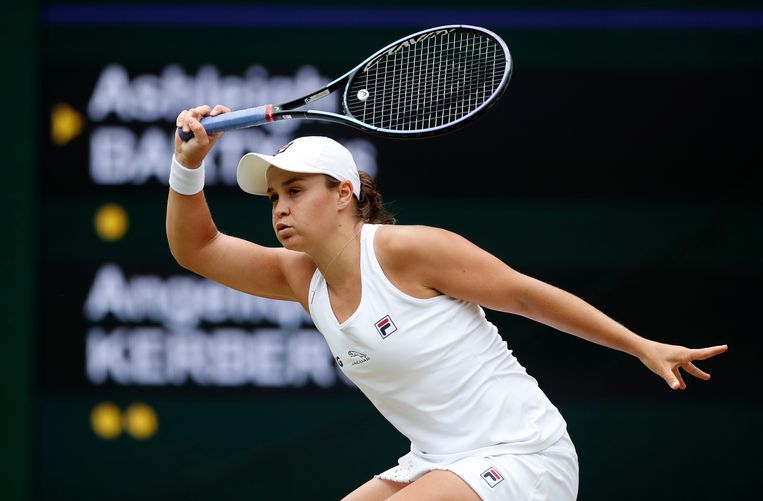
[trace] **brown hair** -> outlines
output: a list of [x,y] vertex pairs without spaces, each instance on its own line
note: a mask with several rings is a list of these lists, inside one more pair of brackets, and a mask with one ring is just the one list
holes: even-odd
[[[364,171],[359,171],[359,175],[361,184],[360,191],[360,197],[355,199],[355,204],[356,216],[361,218],[363,222],[375,224],[396,224],[396,219],[384,208],[381,194],[376,191],[376,185],[372,177]],[[327,188],[336,188],[341,182],[330,176],[326,175]]]

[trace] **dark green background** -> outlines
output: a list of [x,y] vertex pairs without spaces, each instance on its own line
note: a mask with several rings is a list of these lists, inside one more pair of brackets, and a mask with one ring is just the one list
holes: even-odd
[[[634,359],[580,341],[522,319],[490,313],[524,365],[564,413],[581,460],[581,500],[638,499],[743,499],[755,496],[762,409],[755,368],[761,349],[759,319],[763,258],[759,89],[763,87],[763,31],[599,31],[498,30],[511,47],[517,66],[509,91],[492,113],[456,135],[410,144],[373,139],[380,152],[380,187],[402,223],[435,225],[458,231],[519,269],[577,293],[646,337],[690,345],[730,343],[729,354],[703,365],[715,376],[711,382],[690,381],[687,392],[672,393]],[[209,61],[234,74],[256,60],[288,70],[309,61],[326,74],[337,74],[410,29],[284,30],[198,28],[52,27],[38,24],[38,8],[25,2],[10,8],[3,54],[14,74],[3,78],[9,117],[13,117],[5,166],[2,323],[3,383],[2,499],[337,499],[406,452],[406,441],[358,394],[236,389],[93,387],[82,376],[82,326],[64,319],[81,317],[82,297],[71,293],[88,286],[99,263],[113,261],[134,272],[179,273],[167,250],[163,232],[164,189],[157,184],[142,188],[98,188],[81,180],[86,143],[73,144],[69,154],[48,145],[49,104],[76,94],[76,84],[56,78],[81,73],[85,82],[106,63],[118,61],[134,72],[155,71],[169,62],[179,62],[190,72]],[[110,443],[97,439],[87,424],[91,407],[106,399],[125,407],[136,400],[152,404],[160,418],[157,437],[141,443],[124,436]],[[232,189],[212,189],[208,194],[218,226],[226,232],[271,243],[266,206]],[[123,204],[131,214],[131,232],[118,244],[105,244],[92,233],[92,212],[107,200]],[[758,2],[597,2],[578,4],[585,7],[759,8]],[[61,379],[51,374],[52,352],[72,355],[68,371]],[[239,50],[203,43],[176,50],[198,34],[222,38]],[[482,2],[486,6],[540,6],[535,2]],[[303,54],[306,43],[318,39],[322,49]],[[457,2],[418,2],[422,5],[462,6]],[[542,5],[570,7],[565,1]]]

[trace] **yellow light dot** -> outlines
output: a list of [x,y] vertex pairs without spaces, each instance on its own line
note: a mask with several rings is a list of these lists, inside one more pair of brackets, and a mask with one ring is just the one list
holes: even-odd
[[128,407],[125,417],[125,425],[127,430],[135,439],[144,440],[152,437],[157,432],[158,426],[158,419],[156,414],[152,407],[143,403],[134,403]]
[[94,220],[96,232],[100,238],[106,241],[115,241],[120,239],[126,234],[129,224],[129,219],[127,213],[123,207],[117,204],[109,203],[100,207],[96,213]]
[[84,119],[80,113],[66,103],[59,103],[52,108],[51,113],[51,138],[54,143],[59,146],[65,145],[76,137],[82,132],[84,125]]
[[117,438],[122,433],[122,418],[120,409],[114,404],[110,402],[104,402],[97,405],[92,409],[90,417],[91,425],[95,434],[103,439],[110,440]]

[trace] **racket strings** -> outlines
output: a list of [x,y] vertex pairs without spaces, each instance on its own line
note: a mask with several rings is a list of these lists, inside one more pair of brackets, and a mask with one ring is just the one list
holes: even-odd
[[[463,31],[428,38],[384,56],[366,71],[357,73],[350,85],[348,92],[348,111],[352,116],[372,126],[390,130],[418,130],[440,127],[458,120],[472,113],[491,98],[502,82],[506,68],[506,56],[500,45],[491,38],[480,33]],[[368,97],[364,101],[357,98],[359,90],[366,90]]]

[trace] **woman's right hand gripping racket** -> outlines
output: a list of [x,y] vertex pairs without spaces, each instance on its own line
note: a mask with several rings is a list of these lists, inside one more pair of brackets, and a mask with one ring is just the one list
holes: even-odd
[[[450,25],[424,30],[397,41],[380,50],[343,76],[306,96],[279,105],[271,104],[202,118],[201,122],[208,134],[258,125],[285,119],[315,119],[344,124],[375,134],[392,137],[415,138],[443,134],[469,122],[491,107],[506,89],[512,73],[512,60],[506,44],[495,34],[478,26]],[[313,110],[296,110],[343,88],[342,114]],[[185,142],[194,136],[179,129],[179,135]]]

